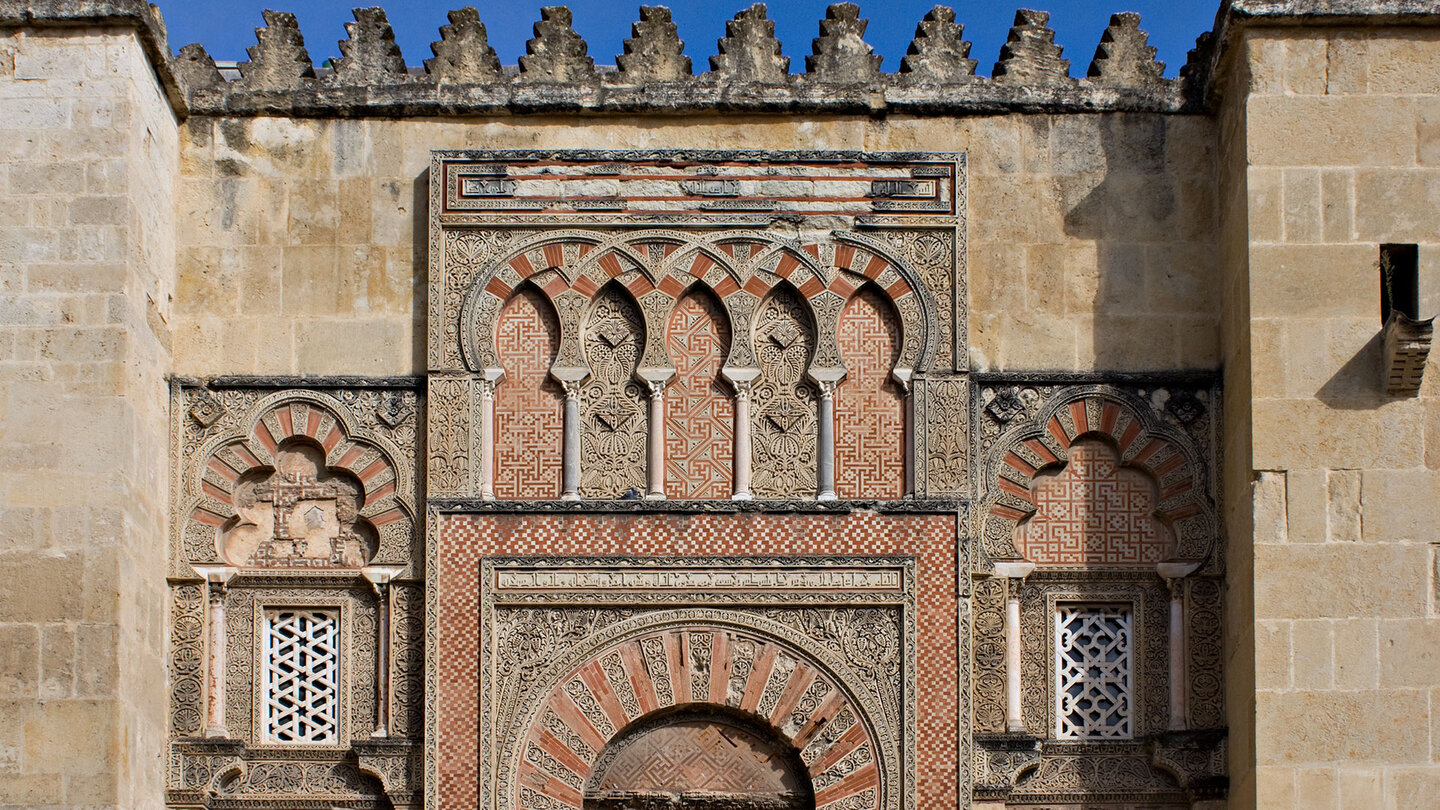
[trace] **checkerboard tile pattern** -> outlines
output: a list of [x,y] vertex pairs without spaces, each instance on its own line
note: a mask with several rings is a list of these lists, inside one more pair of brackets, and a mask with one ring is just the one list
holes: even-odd
[[470,810],[478,806],[478,718],[479,560],[486,556],[593,555],[690,557],[764,555],[913,555],[917,557],[917,803],[919,807],[954,807],[957,800],[957,693],[960,686],[957,653],[956,547],[958,526],[954,515],[856,513],[813,515],[758,513],[724,514],[479,514],[441,515],[439,528],[438,571],[433,573],[438,595],[437,692],[430,710],[436,713],[439,807],[443,810]]

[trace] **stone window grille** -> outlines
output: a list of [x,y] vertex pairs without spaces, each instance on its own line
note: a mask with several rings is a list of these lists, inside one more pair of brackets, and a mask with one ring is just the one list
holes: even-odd
[[262,647],[262,725],[264,742],[276,744],[335,744],[339,737],[339,616],[337,610],[278,608],[265,610]]
[[1061,739],[1097,739],[1130,738],[1133,734],[1133,613],[1129,606],[1061,605],[1056,608],[1056,738]]

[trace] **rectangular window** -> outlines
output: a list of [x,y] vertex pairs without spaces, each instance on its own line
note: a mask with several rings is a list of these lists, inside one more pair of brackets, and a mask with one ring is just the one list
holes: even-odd
[[1388,321],[1392,312],[1397,311],[1412,319],[1418,319],[1419,301],[1418,244],[1381,244],[1380,249],[1381,291],[1382,296],[1381,305],[1382,324]]
[[336,610],[294,609],[269,609],[265,611],[262,638],[262,724],[264,742],[286,744],[336,744],[339,737],[338,705],[339,683],[339,616]]
[[1087,739],[1130,738],[1133,733],[1133,653],[1132,610],[1126,606],[1060,605],[1056,612],[1056,737],[1060,739]]

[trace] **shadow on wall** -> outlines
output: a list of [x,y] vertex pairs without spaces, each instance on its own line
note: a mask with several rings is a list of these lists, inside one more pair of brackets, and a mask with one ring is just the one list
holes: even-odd
[[1383,349],[1384,339],[1383,331],[1377,330],[1376,334],[1352,357],[1343,364],[1315,393],[1316,398],[1329,407],[1339,410],[1372,410],[1396,398],[1385,394],[1382,378],[1384,371]]
[[428,166],[415,180],[412,186],[412,215],[413,219],[412,238],[412,326],[415,337],[412,341],[412,366],[417,374],[424,375],[428,370],[428,288],[429,190],[430,183]]
[[1201,119],[1144,114],[1108,114],[1040,119],[1050,128],[1051,158],[1068,238],[1093,242],[1096,250],[1093,272],[1080,261],[1066,270],[1066,282],[1077,306],[1083,306],[1083,282],[1094,283],[1092,339],[1093,369],[1133,371],[1206,368],[1217,366],[1219,277],[1216,248],[1218,217],[1212,184],[1214,155]]

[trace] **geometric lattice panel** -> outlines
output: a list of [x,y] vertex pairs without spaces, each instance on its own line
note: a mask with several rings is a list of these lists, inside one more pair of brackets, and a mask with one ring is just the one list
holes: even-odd
[[1115,450],[1101,441],[1081,440],[1069,447],[1067,464],[1056,474],[1035,476],[1033,487],[1034,514],[1016,530],[1016,545],[1025,558],[1037,564],[1092,565],[1155,564],[1166,558],[1172,545],[1172,532],[1154,516],[1155,488],[1148,476],[1140,470],[1121,467]]
[[1128,607],[1059,606],[1056,611],[1056,738],[1063,739],[1127,738],[1132,736],[1133,693],[1132,674],[1132,613]]
[[798,759],[794,764],[777,745],[723,720],[709,722],[686,718],[679,722],[650,730],[632,741],[626,741],[624,750],[607,768],[597,783],[600,791],[632,791],[685,793],[699,791],[748,794],[781,794],[801,792],[805,781],[798,773]]
[[556,497],[560,490],[563,391],[548,373],[559,344],[559,324],[554,310],[540,291],[526,284],[505,305],[498,318],[496,328],[496,354],[506,373],[496,390],[495,493],[499,499],[543,499]]
[[846,305],[838,324],[837,340],[847,372],[836,393],[835,411],[836,431],[835,449],[837,494],[842,498],[873,499],[898,499],[904,496],[904,429],[903,398],[898,384],[889,378],[901,348],[901,324],[893,308],[874,284],[868,284]]
[[288,609],[266,610],[262,644],[262,712],[263,738],[265,742],[290,744],[299,743],[333,744],[338,741],[338,700],[339,684],[338,615],[335,611]]
[[666,410],[665,440],[666,454],[665,494],[671,499],[729,499],[732,489],[733,403],[718,374],[730,350],[731,332],[720,302],[699,288],[679,299],[670,317],[666,336],[668,353],[677,370],[674,379],[665,392]]

